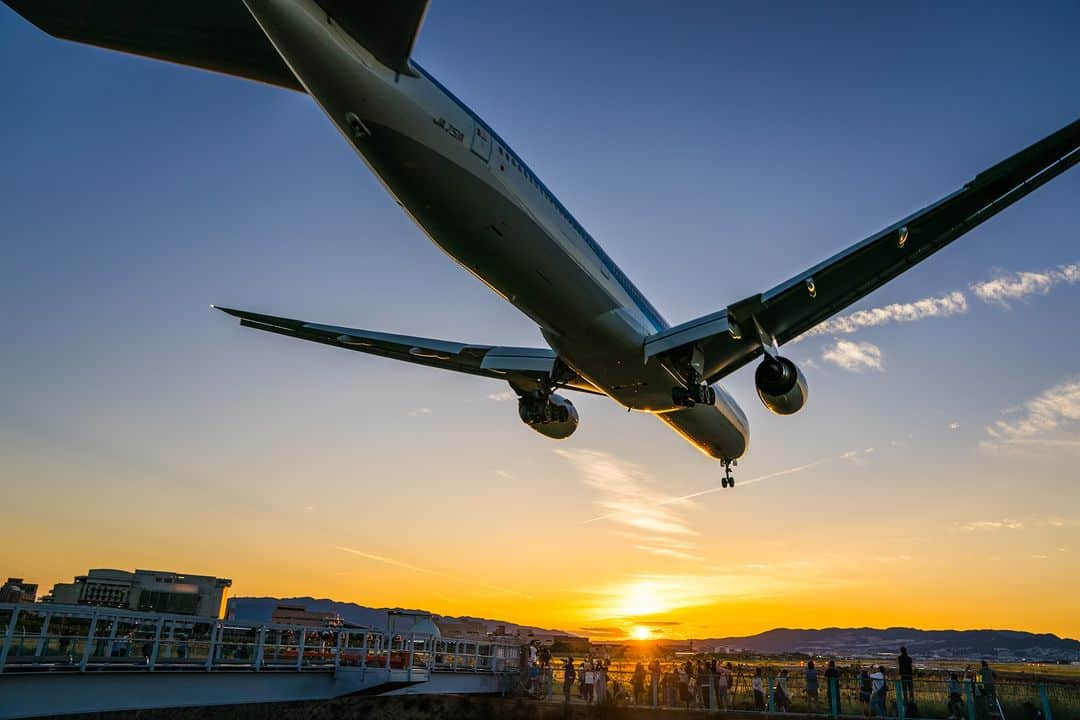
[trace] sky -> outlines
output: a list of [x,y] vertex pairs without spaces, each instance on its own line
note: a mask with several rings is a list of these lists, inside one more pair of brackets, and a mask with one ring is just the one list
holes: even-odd
[[[0,499],[8,541],[0,545],[0,572],[51,586],[93,567],[150,568],[230,577],[235,595],[303,595],[489,617],[616,638],[643,627],[660,637],[718,637],[786,627],[905,625],[927,628],[1009,628],[1080,637],[1080,503],[1076,467],[1080,457],[1080,169],[1063,175],[784,350],[810,379],[809,405],[794,417],[771,416],[756,399],[750,367],[723,382],[750,417],[751,448],[736,470],[739,488],[718,492],[722,469],[654,419],[598,397],[574,397],[582,423],[570,439],[554,442],[523,427],[505,385],[248,331],[207,306],[214,303],[325,323],[486,344],[543,345],[537,327],[440,252],[406,217],[306,95],[51,39],[0,6],[0,251],[0,300],[6,327],[0,347]],[[452,3],[434,0],[413,56],[506,139],[671,323],[683,322],[770,287],[960,187],[976,173],[1079,117],[1077,3],[845,5],[686,3],[680,13],[653,3]]]

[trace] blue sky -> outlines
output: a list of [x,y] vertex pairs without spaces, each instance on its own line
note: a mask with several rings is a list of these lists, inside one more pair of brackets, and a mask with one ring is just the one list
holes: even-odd
[[[250,332],[206,307],[214,303],[336,324],[473,342],[535,345],[543,341],[528,320],[455,265],[412,225],[306,95],[53,40],[1,8],[0,77],[6,92],[0,124],[1,299],[7,321],[0,353],[0,477],[15,528],[82,537],[87,525],[102,529],[71,551],[7,547],[0,566],[47,583],[97,565],[171,566],[233,575],[237,591],[348,595],[353,571],[369,578],[387,567],[341,568],[340,545],[422,566],[434,554],[485,558],[494,538],[523,549],[542,536],[601,548],[619,540],[617,523],[583,523],[605,510],[611,488],[589,473],[598,459],[666,497],[715,486],[720,469],[654,420],[597,398],[578,401],[583,425],[570,441],[552,443],[521,426],[512,403],[491,400],[504,386]],[[435,3],[430,10],[414,56],[507,140],[671,322],[687,320],[768,288],[962,185],[978,172],[1080,116],[1077,4],[912,6],[689,3],[678,12],[652,3]],[[962,293],[964,311],[807,338],[789,350],[810,377],[811,403],[794,418],[773,418],[756,401],[749,369],[723,383],[749,414],[753,439],[738,476],[747,479],[820,461],[811,468],[676,507],[696,538],[681,558],[643,553],[584,571],[606,589],[644,573],[699,577],[701,563],[827,557],[839,544],[875,592],[901,574],[939,585],[954,576],[941,557],[994,556],[1018,588],[987,623],[1080,634],[1065,594],[1050,596],[1046,613],[1023,615],[1024,588],[1042,576],[1080,575],[1080,506],[1073,469],[1080,454],[1080,400],[1076,396],[1080,286],[1067,268],[1080,261],[1080,171],[1059,178],[851,309],[871,309]],[[539,555],[527,563],[500,555],[485,567],[510,587],[574,585]],[[846,617],[806,616],[840,624],[904,621],[901,597],[891,613],[858,605]],[[957,595],[994,587],[974,575],[955,587]],[[870,357],[876,365],[845,369],[826,358]],[[964,624],[968,617],[929,614],[924,624]],[[212,532],[226,550],[209,552],[203,532]]]

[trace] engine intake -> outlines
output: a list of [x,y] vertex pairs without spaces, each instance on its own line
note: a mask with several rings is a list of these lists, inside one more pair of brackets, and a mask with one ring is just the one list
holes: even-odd
[[541,434],[554,439],[565,439],[575,431],[579,423],[579,416],[572,403],[562,396],[552,394],[548,396],[536,395],[520,396],[518,405],[520,418],[527,425]]
[[804,406],[808,396],[808,388],[806,378],[791,360],[781,357],[773,358],[767,356],[755,371],[755,385],[760,399],[769,410],[780,415],[788,415],[797,412]]

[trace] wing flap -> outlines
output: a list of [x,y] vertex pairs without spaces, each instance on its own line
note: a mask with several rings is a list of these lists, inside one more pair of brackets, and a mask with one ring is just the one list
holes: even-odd
[[2,0],[27,20],[54,37],[214,71],[304,92],[303,88],[285,64],[240,0]]

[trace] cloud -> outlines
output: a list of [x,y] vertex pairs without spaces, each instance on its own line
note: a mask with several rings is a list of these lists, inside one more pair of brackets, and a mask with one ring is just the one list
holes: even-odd
[[881,349],[869,342],[856,342],[848,340],[839,340],[833,345],[825,348],[822,355],[823,359],[848,371],[861,372],[866,369],[883,370]]
[[987,520],[973,521],[956,524],[959,528],[966,531],[987,530],[998,530],[1002,529],[1015,530],[1024,528],[1024,522],[1007,518],[1001,520]]
[[433,411],[429,408],[425,407],[421,407],[413,410],[409,412],[409,415],[414,417],[431,415]]
[[1080,378],[1072,378],[1039,394],[1025,403],[1019,416],[1009,420],[1001,419],[985,429],[992,440],[983,445],[993,447],[1039,444],[1080,447],[1080,439],[1047,438],[1048,435],[1067,428],[1072,423],[1080,420]]
[[939,297],[928,297],[908,303],[897,303],[881,307],[862,310],[828,319],[806,332],[802,337],[808,337],[824,334],[851,334],[863,329],[893,323],[905,323],[929,318],[949,316],[966,313],[968,306],[965,294],[959,291],[954,291]]
[[517,398],[517,394],[509,390],[489,394],[488,397],[491,401],[502,402],[512,400]]
[[1043,560],[1048,559],[1048,555],[1042,554],[1033,554],[1030,556],[1034,559]]
[[960,423],[955,421],[950,423],[949,423],[948,427],[950,430],[954,430],[954,431],[960,428]]
[[704,557],[685,552],[684,551],[666,547],[657,547],[646,545],[634,545],[636,549],[652,554],[656,556],[679,560],[683,560],[697,562],[704,562]]
[[602,493],[598,504],[607,510],[606,514],[592,520],[608,519],[644,532],[661,535],[694,536],[698,534],[677,511],[671,508],[672,498],[656,490],[644,470],[635,464],[621,460],[601,451],[558,449],[555,453],[572,463],[587,486]]
[[1074,263],[1059,266],[1055,268],[1038,272],[1025,271],[1010,273],[1001,273],[993,279],[979,283],[973,283],[970,287],[972,292],[983,302],[997,304],[1004,307],[1010,307],[1009,301],[1022,300],[1034,294],[1045,295],[1054,287],[1061,284],[1074,284],[1080,282],[1080,263]]

